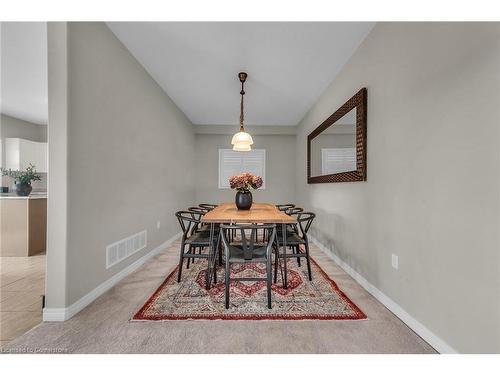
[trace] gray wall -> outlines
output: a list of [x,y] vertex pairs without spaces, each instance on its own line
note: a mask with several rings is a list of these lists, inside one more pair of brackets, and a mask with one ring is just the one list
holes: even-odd
[[[47,142],[47,125],[37,124],[2,114],[0,116],[0,141],[2,144],[1,150],[2,154],[1,156],[2,164],[1,166],[5,166],[5,147],[4,138],[21,138],[37,142]],[[44,172],[42,175],[42,180],[33,182],[33,190],[35,191],[46,190],[47,184],[47,177]],[[12,187],[13,183],[12,179],[5,177],[0,177],[1,186],[7,186]]]
[[[448,23],[379,23],[300,124],[297,137],[297,196],[299,203],[319,213],[312,232],[318,239],[365,278],[438,336],[460,352],[500,352],[499,232],[500,222],[499,150],[500,96],[500,24]],[[368,180],[364,182],[306,185],[306,135],[362,87],[368,88]],[[399,270],[391,269],[391,253],[399,254]]]
[[[73,303],[97,286],[180,231],[173,212],[192,203],[194,199],[193,155],[184,151],[195,149],[195,138],[191,123],[107,27],[104,23],[69,23],[67,40],[68,76],[68,214],[67,305]],[[107,245],[145,229],[148,231],[148,247],[107,270],[105,266],[105,249]],[[161,229],[156,228],[157,220],[161,221]]]
[[[295,197],[295,135],[257,135],[253,132],[252,137],[254,141],[253,149],[266,149],[266,189],[253,190],[252,194],[255,202],[285,203],[294,201]],[[228,189],[218,189],[218,148],[231,148],[231,141],[232,135],[208,134],[196,134],[196,195],[196,203],[229,202],[234,201],[235,191]]]

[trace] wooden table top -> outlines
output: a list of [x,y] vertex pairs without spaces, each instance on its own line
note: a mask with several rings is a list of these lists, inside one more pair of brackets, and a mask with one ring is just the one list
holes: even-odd
[[274,205],[266,203],[254,203],[250,210],[238,210],[234,203],[222,203],[202,217],[202,222],[209,223],[296,223],[296,219],[278,210]]

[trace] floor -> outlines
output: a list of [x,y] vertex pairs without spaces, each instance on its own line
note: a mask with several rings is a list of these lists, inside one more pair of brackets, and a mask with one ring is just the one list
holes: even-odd
[[176,243],[119,283],[70,320],[64,322],[42,323],[2,349],[9,352],[28,352],[39,351],[71,353],[436,353],[431,347],[360,286],[326,255],[313,245],[311,251],[313,256],[323,269],[337,282],[339,286],[368,316],[368,320],[346,321],[194,321],[130,322],[129,320],[161,283],[178,262],[178,243]]
[[0,347],[2,347],[12,340],[28,331],[42,321],[42,295],[44,294],[46,258],[44,253],[28,257],[0,257]]

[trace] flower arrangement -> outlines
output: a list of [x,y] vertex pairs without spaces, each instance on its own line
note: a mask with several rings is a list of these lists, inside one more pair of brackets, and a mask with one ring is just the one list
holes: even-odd
[[16,190],[16,194],[20,196],[29,196],[32,190],[31,182],[41,180],[41,176],[36,170],[34,165],[30,163],[24,171],[0,168],[1,175],[10,177],[15,180]]
[[229,181],[231,189],[235,189],[239,191],[247,191],[251,188],[256,189],[260,188],[263,184],[263,179],[259,176],[253,174],[251,173],[245,172],[238,175],[233,176],[229,178]]
[[23,184],[30,185],[32,181],[37,181],[41,180],[41,176],[36,170],[34,165],[30,163],[28,167],[27,166],[25,171],[13,170],[9,169],[1,168],[2,175],[10,177],[15,180],[15,184]]

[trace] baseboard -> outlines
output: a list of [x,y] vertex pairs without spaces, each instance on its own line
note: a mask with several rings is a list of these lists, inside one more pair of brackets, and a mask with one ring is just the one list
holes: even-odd
[[136,270],[147,261],[159,253],[179,238],[181,237],[182,233],[180,232],[175,235],[137,260],[101,284],[67,308],[43,308],[43,321],[49,322],[60,321],[64,321],[69,319],[75,315],[100,296],[114,286],[124,278]]
[[65,308],[43,308],[43,321],[48,322],[54,322],[63,321],[67,320],[66,315],[67,317],[67,309]]
[[414,318],[400,306],[386,295],[369,282],[324,245],[315,238],[309,235],[308,236],[315,245],[326,254],[348,274],[366,290],[393,313],[435,349],[440,353],[447,354],[454,354],[458,353],[456,350]]

